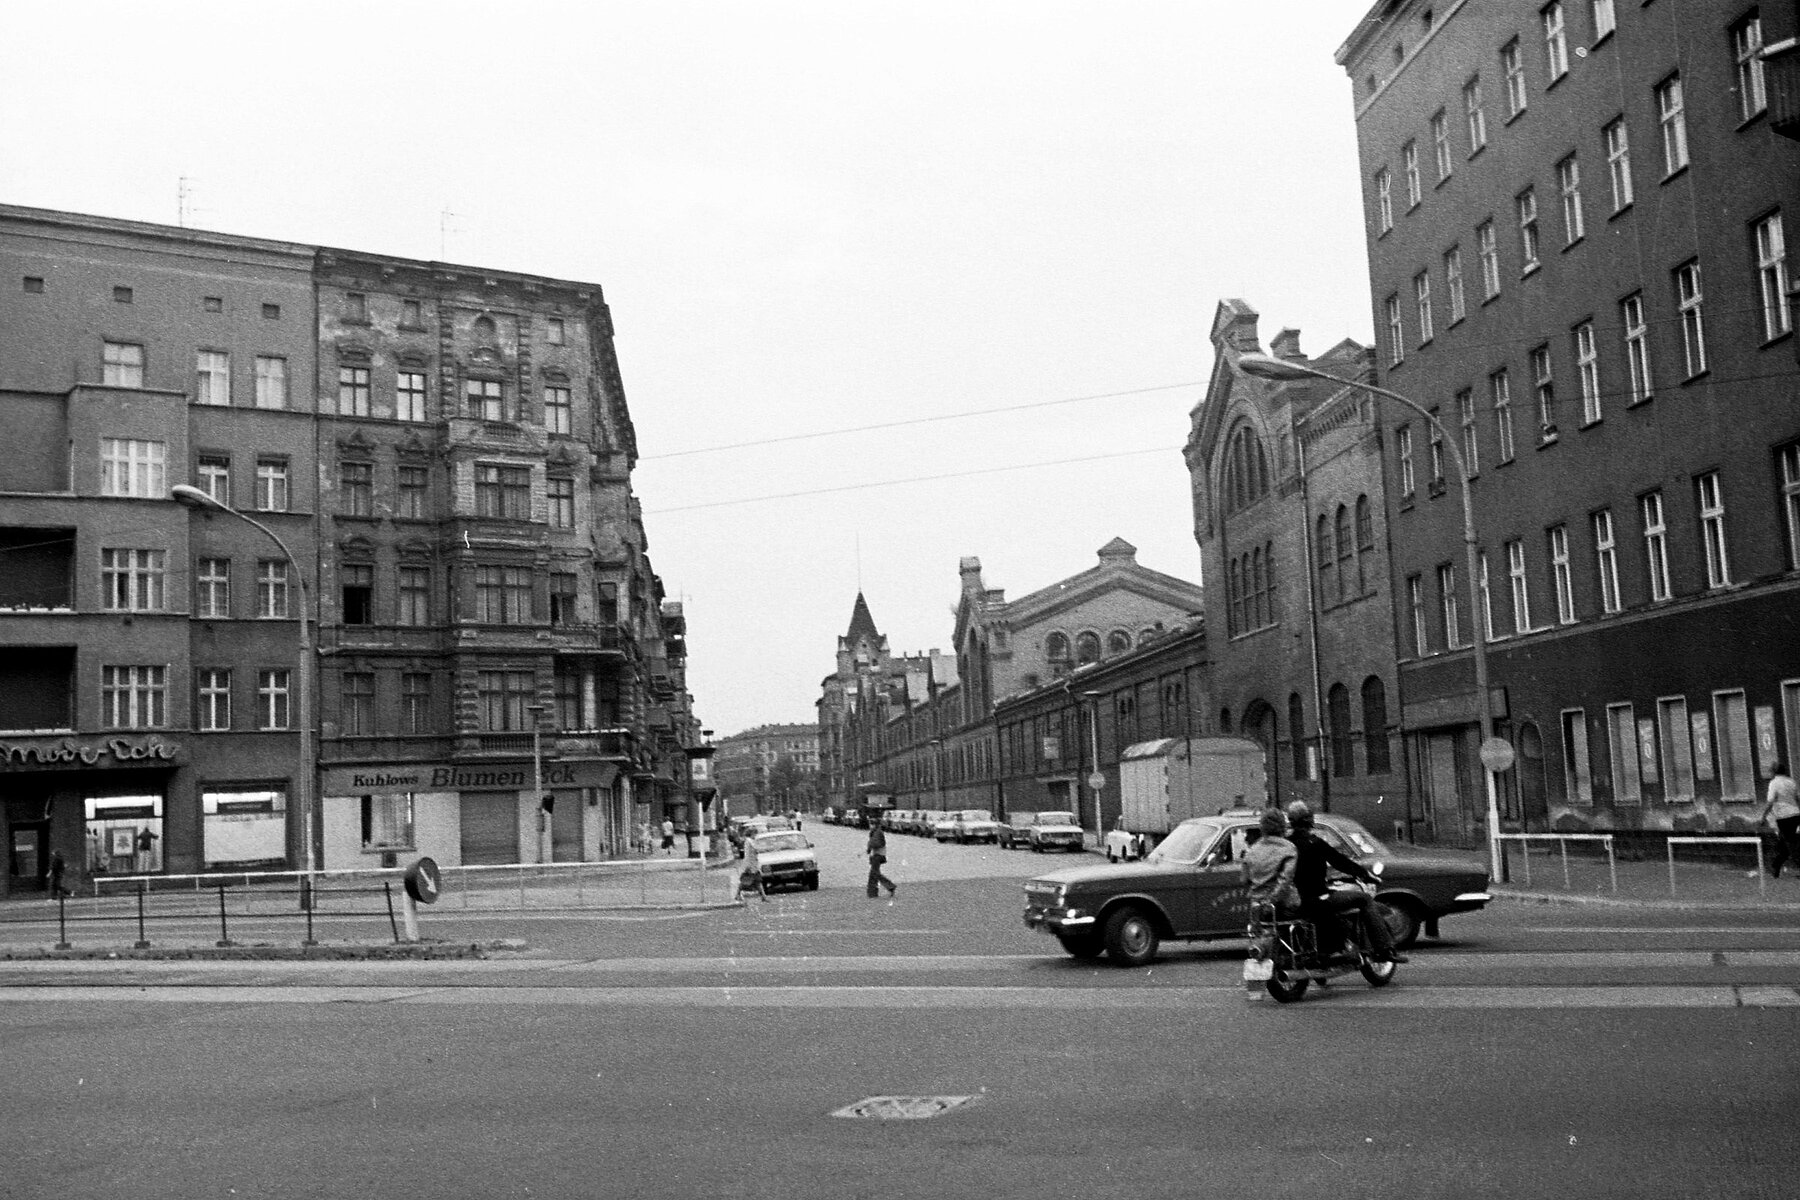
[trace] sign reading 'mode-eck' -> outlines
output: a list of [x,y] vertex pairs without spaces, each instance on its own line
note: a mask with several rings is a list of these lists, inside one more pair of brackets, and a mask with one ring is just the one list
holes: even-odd
[[[331,767],[321,772],[321,794],[331,796],[435,792],[529,790],[533,784],[533,765],[528,761],[487,764],[461,764],[427,763],[377,766]],[[542,787],[611,786],[619,764],[603,762],[549,762],[542,763]]]
[[155,736],[143,737],[115,737],[102,740],[74,738],[0,739],[0,768],[53,768],[175,765],[179,761],[180,747]]

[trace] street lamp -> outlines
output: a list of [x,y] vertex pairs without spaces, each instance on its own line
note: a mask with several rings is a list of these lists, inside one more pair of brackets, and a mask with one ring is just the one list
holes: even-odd
[[542,780],[542,757],[541,740],[542,718],[547,706],[532,703],[524,708],[530,722],[532,741],[533,787],[532,794],[537,810],[539,863],[547,863],[553,860],[553,839],[551,835],[551,822],[553,818],[553,800],[544,794]]
[[301,816],[304,869],[306,873],[307,903],[311,902],[312,877],[317,869],[314,835],[316,794],[315,766],[311,708],[315,667],[310,620],[310,595],[304,572],[284,541],[268,526],[193,486],[180,484],[170,487],[170,498],[189,508],[202,511],[219,511],[242,520],[267,536],[282,553],[300,589],[297,691],[298,718],[295,725],[299,740],[297,803]]
[[1491,873],[1495,880],[1501,878],[1500,833],[1495,773],[1510,759],[1510,746],[1494,737],[1492,704],[1489,687],[1484,618],[1477,592],[1479,564],[1470,478],[1461,450],[1435,414],[1403,395],[1375,385],[1336,376],[1303,363],[1251,351],[1239,355],[1235,365],[1246,374],[1268,380],[1288,382],[1314,378],[1388,399],[1414,411],[1430,425],[1456,468],[1460,486],[1462,528],[1469,593],[1476,695],[1481,739],[1480,755],[1484,766]]
[[1091,770],[1085,781],[1091,793],[1094,807],[1096,843],[1103,848],[1105,837],[1101,807],[1101,794],[1105,778],[1101,766],[1098,748],[1098,708],[1101,695],[1100,691],[1084,691],[1082,695],[1088,706],[1089,751]]

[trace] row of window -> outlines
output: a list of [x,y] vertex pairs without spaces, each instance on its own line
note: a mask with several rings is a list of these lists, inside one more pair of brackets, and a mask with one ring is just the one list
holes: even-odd
[[[1578,707],[1561,712],[1563,782],[1566,801],[1576,805],[1592,805],[1598,797],[1616,806],[1636,806],[1647,802],[1686,803],[1715,786],[1723,801],[1751,802],[1759,798],[1755,747],[1759,736],[1773,746],[1776,718],[1774,707],[1758,708],[1753,714],[1742,689],[1713,692],[1710,704],[1692,708],[1686,696],[1658,697],[1651,712],[1640,715],[1631,702],[1606,704],[1603,714],[1590,715]],[[1781,689],[1791,725],[1800,709],[1800,681],[1786,681]]]
[[[1053,631],[1047,635],[1045,641],[1046,658],[1055,669],[1068,670],[1073,665],[1082,665],[1101,660],[1103,641],[1099,632],[1092,630],[1082,630],[1072,640],[1065,631]],[[1107,634],[1104,641],[1104,654],[1109,655],[1123,653],[1133,648],[1133,637],[1127,629],[1115,628]],[[1147,626],[1138,633],[1137,645],[1145,643],[1158,631]]]
[[[1558,523],[1545,530],[1543,550],[1548,567],[1547,590],[1554,606],[1554,621],[1538,625],[1532,609],[1533,590],[1528,547],[1523,539],[1509,539],[1503,546],[1507,576],[1505,599],[1511,614],[1506,628],[1499,623],[1486,551],[1479,554],[1477,588],[1483,626],[1489,641],[1575,623],[1583,616],[1619,614],[1630,601],[1623,582],[1634,574],[1622,571],[1618,523],[1611,507],[1589,513],[1583,529],[1585,567],[1579,567],[1569,523]],[[1413,654],[1422,657],[1443,648],[1455,649],[1469,644],[1462,626],[1456,563],[1443,563],[1436,570],[1436,615],[1434,623],[1422,573],[1409,576],[1406,585]],[[1635,573],[1637,602],[1655,604],[1674,598],[1676,576],[1670,553],[1665,493],[1659,489],[1636,496],[1635,510],[1639,571]],[[1694,519],[1700,571],[1707,590],[1727,588],[1739,582],[1731,559],[1722,473],[1716,470],[1693,476]],[[1800,444],[1789,444],[1776,451],[1777,478],[1789,568],[1800,568]]]
[[[22,279],[22,291],[26,294],[47,294],[46,280],[43,276],[25,275]],[[114,302],[128,305],[135,303],[135,289],[127,285],[112,285],[111,295]],[[222,313],[226,311],[226,300],[220,296],[202,296],[201,301],[202,310],[209,313]],[[262,302],[260,306],[261,316],[269,320],[279,320],[283,314],[280,303]]]
[[[376,310],[367,293],[351,291],[343,294],[341,320],[353,324],[371,324]],[[415,298],[400,297],[396,303],[399,329],[416,331],[425,329],[424,302]],[[563,318],[552,317],[545,320],[544,340],[547,345],[560,346],[566,343],[566,323]],[[485,314],[474,319],[472,331],[477,341],[491,341],[496,337],[497,329],[493,319]]]
[[[1757,10],[1752,9],[1728,28],[1728,45],[1736,73],[1738,117],[1746,122],[1765,112],[1768,103],[1761,24]],[[1688,140],[1681,74],[1676,71],[1655,85],[1653,98],[1660,130],[1665,178],[1688,165]],[[1570,69],[1564,5],[1552,2],[1541,10],[1545,69],[1549,86],[1554,86]],[[1507,124],[1524,114],[1528,104],[1525,58],[1520,38],[1514,37],[1499,50]],[[1481,74],[1469,76],[1461,91],[1462,123],[1470,159],[1483,150],[1489,137]],[[1615,213],[1631,202],[1628,149],[1623,115],[1608,125],[1603,138],[1612,175]],[[1429,120],[1429,134],[1437,186],[1442,186],[1453,174],[1452,123],[1446,109],[1439,108]],[[1409,212],[1423,202],[1423,187],[1420,148],[1414,139],[1401,147],[1401,174]],[[1385,235],[1394,225],[1394,181],[1389,166],[1377,169],[1373,178],[1378,235]],[[1592,46],[1609,37],[1617,26],[1612,0],[1591,0]]]
[[[1241,734],[1263,744],[1274,764],[1276,745],[1287,743],[1293,779],[1316,779],[1322,766],[1336,779],[1358,775],[1357,746],[1362,745],[1361,774],[1384,775],[1393,771],[1385,685],[1379,676],[1367,676],[1360,687],[1361,730],[1353,727],[1353,704],[1350,690],[1341,682],[1333,682],[1326,691],[1324,744],[1322,748],[1313,728],[1307,725],[1306,703],[1298,691],[1290,694],[1287,701],[1287,728],[1285,734],[1277,727],[1276,712],[1260,698],[1246,706],[1239,729]],[[1222,734],[1233,733],[1232,713],[1227,707],[1219,713],[1219,729]],[[1327,755],[1326,763],[1315,762],[1314,754]]]
[[[106,665],[101,668],[101,725],[108,729],[160,729],[168,727],[169,668],[165,665]],[[292,728],[292,673],[289,667],[255,670],[255,730],[286,730]],[[231,670],[219,668],[203,668],[195,672],[197,729],[230,729]]]

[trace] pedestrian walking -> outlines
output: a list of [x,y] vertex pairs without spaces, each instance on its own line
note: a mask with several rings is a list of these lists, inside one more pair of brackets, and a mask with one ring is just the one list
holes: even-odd
[[661,825],[661,848],[673,856],[675,843],[675,827],[671,819],[665,818]]
[[1800,860],[1800,792],[1784,761],[1778,760],[1772,762],[1765,807],[1758,824],[1769,824],[1774,828],[1776,845],[1767,869],[1771,877],[1779,878],[1783,867],[1791,858]]
[[764,902],[768,901],[766,886],[760,866],[759,855],[755,840],[753,837],[745,839],[743,864],[739,879],[740,900],[751,887],[759,894]]
[[49,899],[54,901],[68,895],[63,882],[66,869],[66,862],[61,850],[53,850],[49,859],[48,880]]
[[897,885],[883,874],[882,869],[886,861],[886,837],[880,821],[871,819],[866,853],[870,864],[867,884],[867,897],[878,898],[880,887],[885,886],[891,898],[897,891]]

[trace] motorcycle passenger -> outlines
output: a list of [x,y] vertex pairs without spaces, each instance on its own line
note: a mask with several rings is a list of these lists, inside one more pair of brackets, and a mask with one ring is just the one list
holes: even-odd
[[1330,867],[1361,881],[1374,882],[1376,877],[1363,866],[1331,846],[1314,832],[1314,817],[1306,802],[1295,800],[1286,807],[1296,856],[1295,883],[1300,895],[1301,914],[1315,924],[1321,949],[1341,946],[1347,932],[1337,912],[1359,909],[1370,940],[1374,960],[1406,963],[1409,959],[1395,950],[1391,934],[1371,894],[1360,889],[1331,892],[1326,880]]
[[1248,886],[1248,900],[1253,910],[1263,904],[1275,905],[1277,919],[1291,916],[1298,907],[1299,895],[1295,887],[1296,849],[1286,836],[1287,824],[1280,810],[1268,809],[1259,816],[1259,835],[1246,851],[1240,867],[1243,880]]

